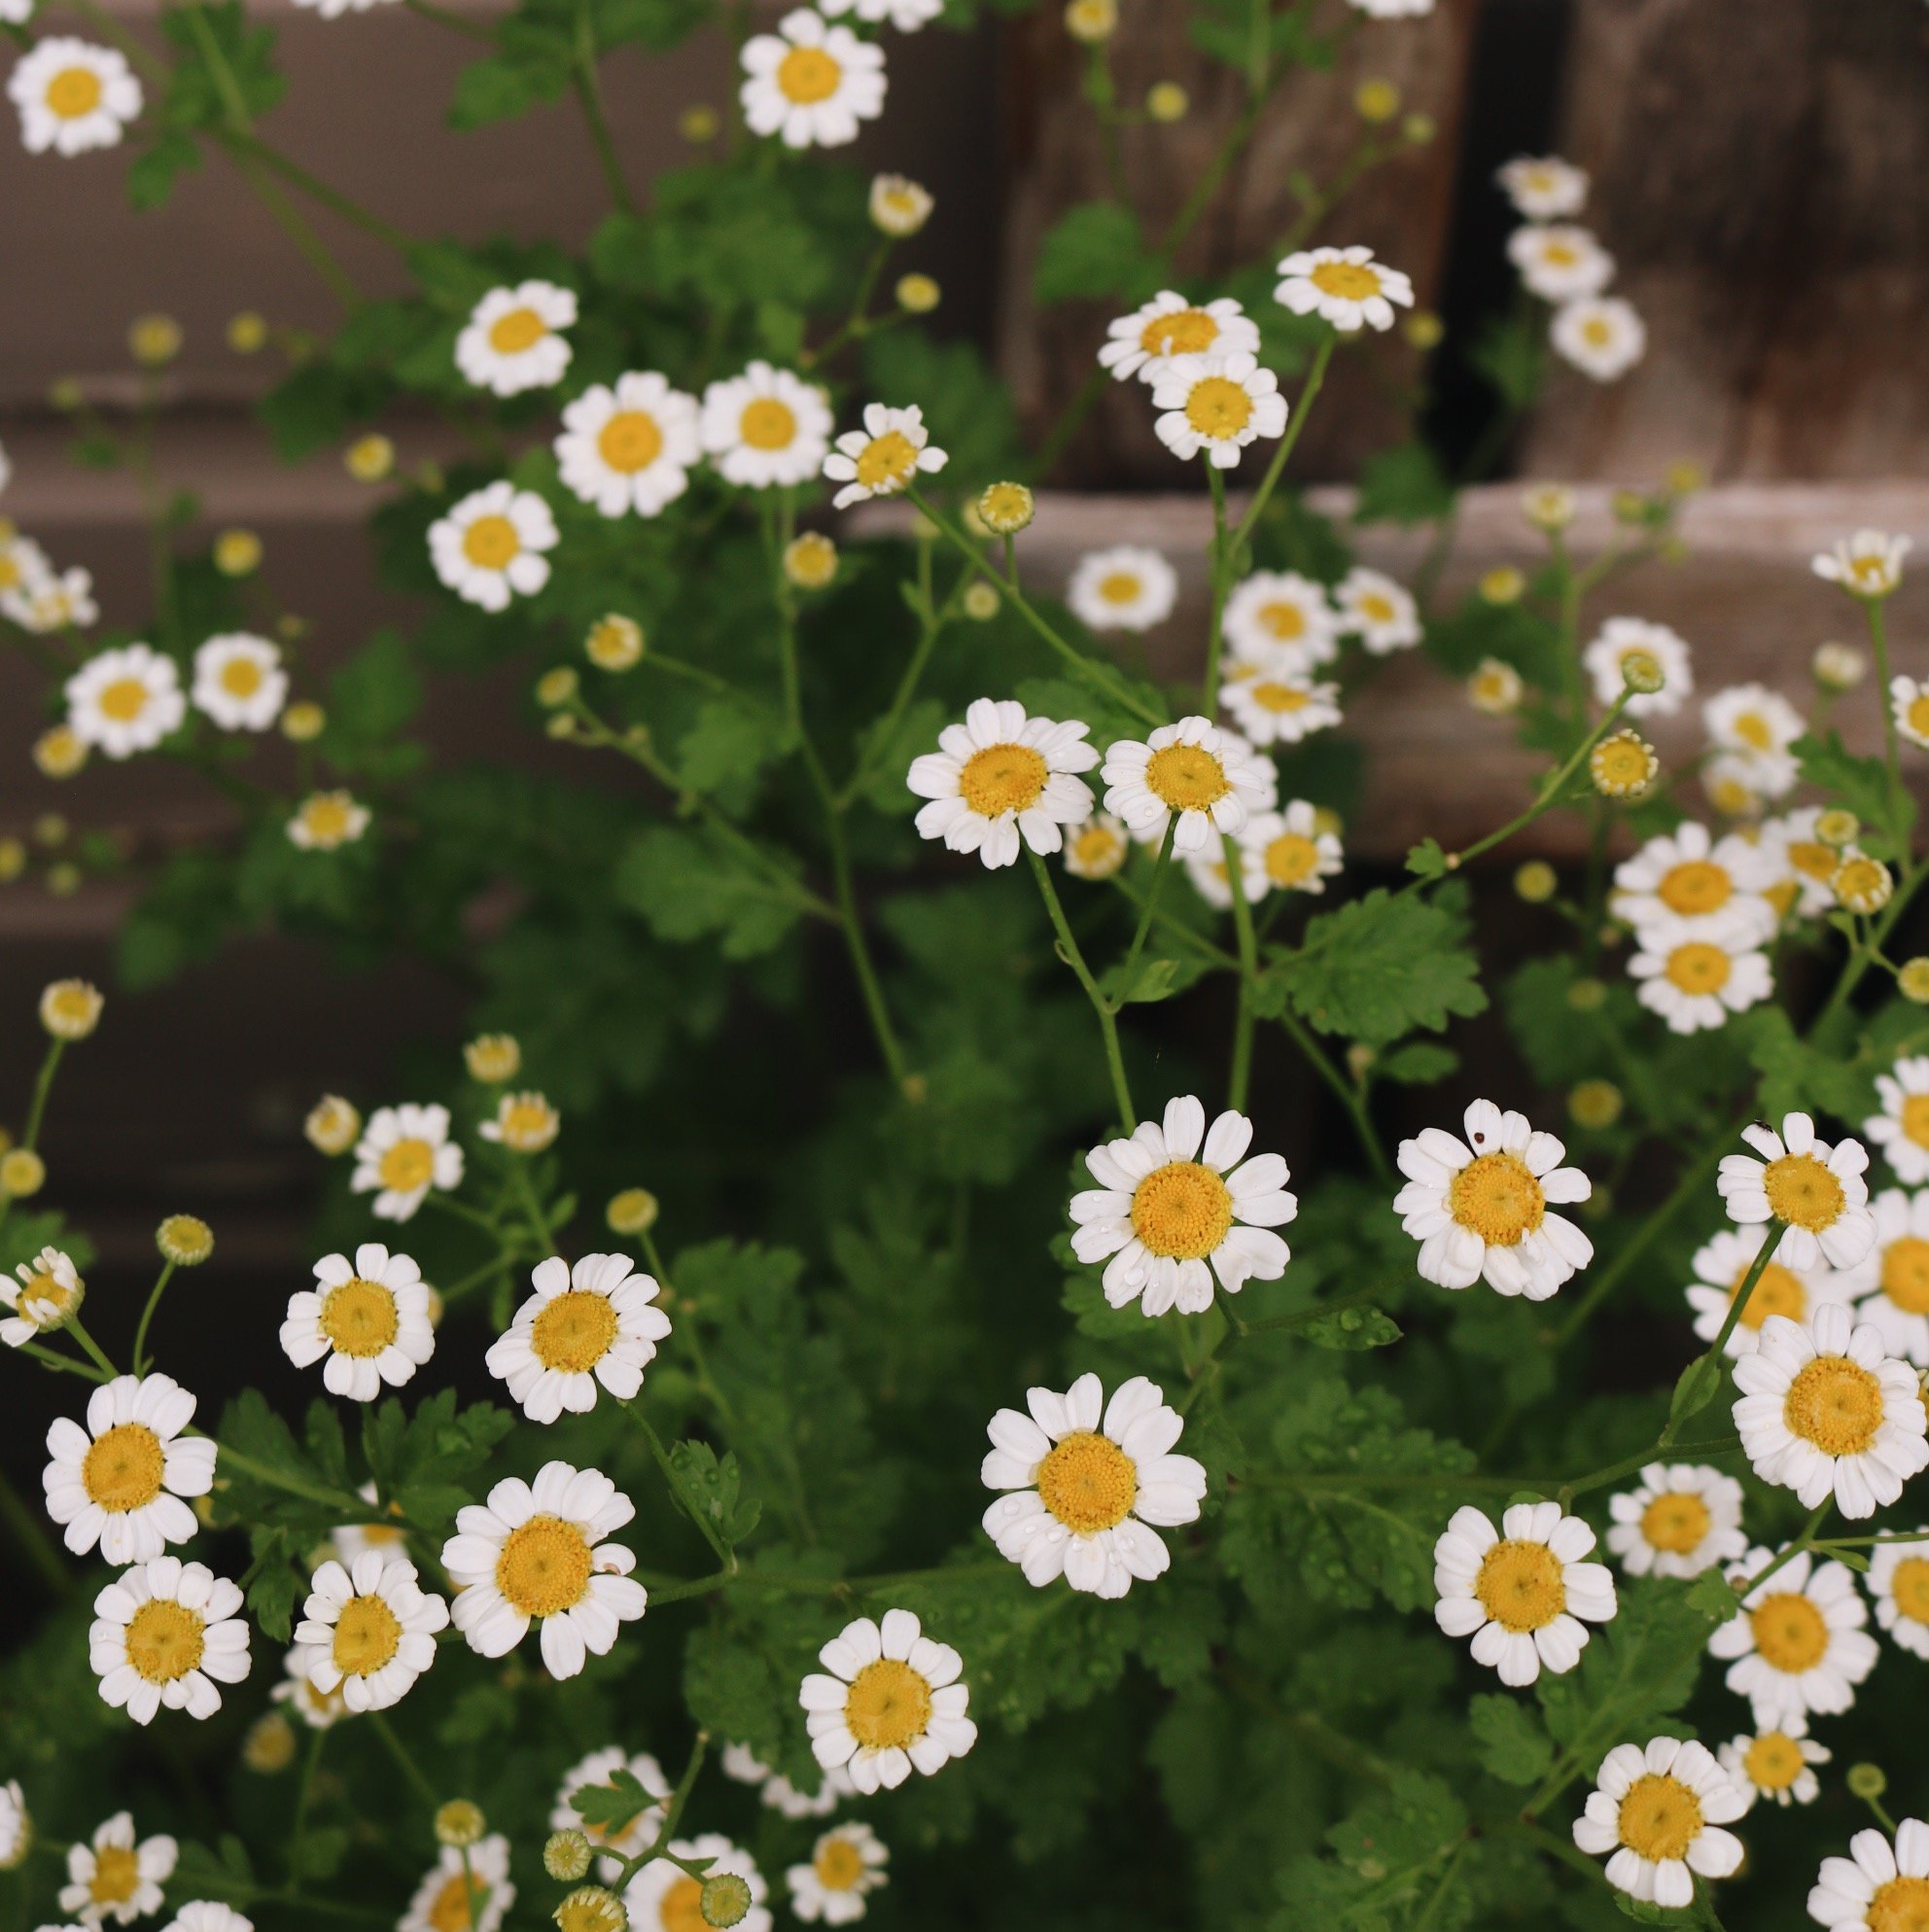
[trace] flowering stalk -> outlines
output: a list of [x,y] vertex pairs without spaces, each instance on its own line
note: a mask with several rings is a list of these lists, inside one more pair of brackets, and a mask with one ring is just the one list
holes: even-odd
[[1123,1065],[1114,1008],[1099,988],[1072,932],[1043,861],[1028,846],[1025,850],[1056,934],[1058,955],[1072,968],[1098,1018],[1119,1120],[1129,1134],[1138,1124]]

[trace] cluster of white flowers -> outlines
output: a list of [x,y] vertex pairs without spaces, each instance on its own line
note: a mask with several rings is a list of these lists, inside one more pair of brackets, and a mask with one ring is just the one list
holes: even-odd
[[[91,574],[81,568],[57,569],[38,543],[0,520],[0,614],[30,634],[79,633],[98,621],[99,612],[93,597]],[[0,487],[6,481],[6,459],[0,451]]]
[[1605,293],[1616,271],[1614,259],[1590,230],[1573,220],[1584,208],[1590,184],[1587,172],[1556,158],[1518,157],[1498,170],[1497,181],[1525,224],[1510,236],[1508,254],[1528,292],[1553,306],[1549,342],[1562,359],[1597,382],[1613,382],[1634,366],[1646,350],[1646,330],[1635,308],[1624,299]]

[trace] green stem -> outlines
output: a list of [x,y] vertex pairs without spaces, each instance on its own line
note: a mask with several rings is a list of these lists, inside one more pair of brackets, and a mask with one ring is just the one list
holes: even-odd
[[1177,817],[1170,818],[1141,909],[1136,931],[1118,973],[1119,993],[1113,1003],[1115,1012],[1124,1002],[1133,983],[1134,972],[1153,920],[1161,889],[1168,872],[1177,826]]
[[1354,1126],[1354,1131],[1379,1181],[1389,1189],[1395,1185],[1395,1172],[1373,1128],[1364,1094],[1342,1076],[1300,1019],[1286,1006],[1276,1016],[1317,1074],[1339,1100]]
[[20,1144],[25,1150],[36,1150],[54,1076],[67,1041],[57,1036],[52,1038],[36,1078]]
[[411,1786],[433,1813],[439,1809],[442,1799],[424,1774],[382,1711],[368,1711],[367,1716],[371,1727],[380,1738]]
[[65,1326],[99,1370],[110,1380],[118,1378],[119,1372],[88,1331],[77,1312],[68,1315]]
[[1880,598],[1863,598],[1863,606],[1871,639],[1884,728],[1884,754],[1888,779],[1892,834],[1900,857],[1907,859],[1905,821],[1906,797],[1900,763],[1900,742],[1894,703],[1891,698],[1889,656],[1883,602]]
[[1313,404],[1321,390],[1338,338],[1337,332],[1329,331],[1315,353],[1291,416],[1259,487],[1232,538],[1229,555],[1234,565],[1264,511],[1304,429]]
[[38,1569],[57,1597],[67,1597],[74,1586],[60,1555],[48,1533],[40,1512],[29,1507],[4,1472],[0,1470],[0,1521],[7,1524],[31,1565]]
[[405,234],[317,178],[257,135],[240,133],[231,129],[216,129],[213,136],[233,154],[245,155],[281,177],[300,193],[356,228],[399,252],[406,253],[415,246]]
[[1114,1011],[1100,990],[1074,938],[1043,860],[1027,846],[1026,853],[1058,939],[1058,953],[1073,970],[1099,1020],[1118,1115],[1127,1134],[1138,1125],[1124,1070]]
[[1230,834],[1220,834],[1231,895],[1240,971],[1227,1107],[1243,1113],[1246,1105],[1255,1019],[1253,1001],[1258,974],[1257,951],[1251,909],[1246,894],[1241,848]]
[[408,8],[422,18],[451,30],[492,46],[496,44],[496,35],[491,27],[471,19],[450,8],[435,4],[433,0],[403,0]]
[[1223,645],[1223,611],[1231,585],[1231,549],[1228,544],[1227,505],[1223,472],[1208,459],[1206,465],[1212,518],[1212,530],[1210,548],[1211,562],[1207,664],[1202,685],[1202,710],[1210,717],[1217,705]]
[[152,1363],[146,1352],[146,1342],[151,1322],[164,1291],[178,1265],[169,1259],[162,1267],[144,1306],[135,1334],[132,1352],[133,1374],[145,1375]]
[[737,1566],[733,1551],[710,1521],[697,1498],[693,1496],[677,1470],[659,1435],[636,1401],[618,1398],[619,1404],[638,1424],[664,1478],[681,1506],[689,1517],[725,1569],[734,1571]]
[[529,1157],[510,1154],[509,1158],[513,1166],[514,1180],[532,1228],[546,1255],[557,1251],[556,1236],[547,1219],[536,1190]]
[[[1766,1225],[1760,1249],[1732,1299],[1724,1319],[1712,1343],[1701,1358],[1718,1376],[1727,1344],[1743,1314],[1756,1285],[1771,1261],[1785,1224],[1771,1218]],[[1666,1446],[1671,1439],[1674,1427],[1671,1423],[1663,1433],[1660,1446]]]
[[626,214],[635,214],[635,203],[627,185],[602,101],[598,66],[598,51],[588,5],[579,0],[576,11],[572,80],[601,167],[616,208]]

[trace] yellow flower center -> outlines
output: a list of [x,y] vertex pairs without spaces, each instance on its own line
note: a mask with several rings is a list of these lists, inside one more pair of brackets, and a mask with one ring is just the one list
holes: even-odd
[[1808,1598],[1796,1592],[1771,1595],[1750,1613],[1750,1624],[1757,1651],[1771,1668],[1788,1674],[1801,1674],[1820,1662],[1829,1648],[1829,1630],[1822,1613]]
[[1308,627],[1305,612],[1299,604],[1290,600],[1277,600],[1264,605],[1257,614],[1259,624],[1276,639],[1288,642],[1298,640],[1306,634]]
[[1282,888],[1300,887],[1317,874],[1319,856],[1315,840],[1297,833],[1287,832],[1277,837],[1266,846],[1263,857],[1265,871],[1271,883]]
[[1234,1220],[1232,1197],[1223,1179],[1210,1168],[1191,1161],[1173,1161],[1155,1170],[1136,1185],[1129,1214],[1136,1236],[1150,1252],[1168,1258],[1202,1259],[1213,1252],[1228,1234]]
[[1878,583],[1884,580],[1886,576],[1885,559],[1877,553],[1864,552],[1853,557],[1850,566],[1852,576],[1861,583]]
[[1929,1932],[1929,1879],[1914,1877],[1899,1877],[1876,1888],[1865,1914],[1869,1932]]
[[1658,896],[1670,910],[1685,917],[1704,915],[1718,910],[1733,896],[1733,881],[1726,868],[1709,861],[1689,861],[1676,864],[1665,875],[1657,889]]
[[1834,876],[1833,885],[1838,898],[1851,909],[1867,909],[1881,901],[1888,882],[1888,876],[1884,867],[1865,857],[1845,861]]
[[490,347],[503,356],[526,353],[549,333],[547,325],[535,309],[525,306],[510,310],[499,318],[490,328],[488,337]]
[[1098,592],[1102,601],[1118,606],[1130,605],[1139,599],[1142,592],[1142,581],[1137,575],[1129,572],[1120,571],[1108,574],[1099,583]]
[[[426,1915],[433,1932],[468,1932],[473,1921],[469,1872],[458,1870],[450,1877],[438,1893]],[[492,1888],[479,1877],[473,1880],[473,1904],[477,1912],[486,1906]]]
[[1368,264],[1340,262],[1324,262],[1311,269],[1309,278],[1321,293],[1344,300],[1360,301],[1380,293],[1382,285],[1378,271]]
[[337,1669],[348,1675],[368,1675],[387,1665],[398,1653],[403,1632],[392,1607],[377,1594],[351,1597],[338,1617],[333,1641],[333,1660]]
[[397,1141],[382,1154],[377,1175],[384,1188],[404,1193],[428,1186],[434,1174],[435,1150],[427,1141],[420,1138],[404,1138]]
[[1890,1594],[1899,1615],[1913,1621],[1929,1624],[1929,1559],[1911,1557],[1898,1563],[1890,1579]]
[[164,1450],[156,1432],[142,1423],[128,1423],[110,1427],[88,1448],[82,1466],[82,1481],[89,1499],[110,1513],[123,1513],[143,1507],[161,1493],[164,1468]]
[[1929,1241],[1915,1236],[1904,1236],[1890,1244],[1882,1253],[1880,1281],[1881,1289],[1899,1309],[1911,1314],[1929,1314]]
[[1640,1525],[1642,1536],[1652,1548],[1683,1556],[1699,1548],[1712,1525],[1709,1511],[1701,1496],[1685,1493],[1667,1493],[1654,1498],[1644,1509]]
[[237,655],[228,659],[221,668],[218,681],[225,691],[238,698],[252,697],[261,689],[265,676],[261,665],[251,656]]
[[813,1860],[813,1869],[821,1884],[827,1890],[843,1891],[853,1889],[863,1877],[865,1868],[861,1853],[849,1839],[827,1836],[817,1850]]
[[1188,425],[1202,438],[1214,440],[1232,439],[1247,427],[1252,414],[1252,401],[1241,384],[1227,377],[1209,376],[1194,384],[1189,393],[1184,411]]
[[607,467],[621,474],[634,474],[648,469],[660,455],[664,446],[664,438],[656,420],[645,410],[630,410],[612,415],[599,433],[597,442],[599,454]]
[[662,1932],[710,1932],[709,1924],[701,1913],[702,1882],[686,1875],[677,1879],[663,1893],[659,1908]]
[[1513,1633],[1533,1632],[1551,1623],[1565,1610],[1565,1589],[1561,1563],[1544,1543],[1502,1539],[1491,1547],[1484,1558],[1475,1584],[1475,1594],[1490,1618]]
[[1847,1205],[1841,1184],[1821,1161],[1811,1154],[1788,1154],[1770,1163],[1765,1172],[1763,1187],[1772,1215],[1784,1222],[1817,1234],[1835,1224]]
[[1052,1448],[1034,1472],[1039,1496],[1053,1518],[1076,1534],[1087,1535],[1115,1527],[1129,1515],[1137,1495],[1138,1476],[1132,1458],[1115,1443],[1102,1433],[1083,1431],[1066,1436]]
[[1618,736],[1601,745],[1594,756],[1594,770],[1598,781],[1612,790],[1640,788],[1648,782],[1650,774],[1649,755],[1640,744],[1626,736]]
[[1146,764],[1146,787],[1173,811],[1208,811],[1233,790],[1220,757],[1197,745],[1175,744],[1152,754]]
[[869,490],[890,492],[902,488],[916,472],[917,450],[900,431],[893,430],[869,440],[856,460],[857,480]]
[[558,1119],[545,1101],[526,1097],[509,1101],[500,1109],[499,1120],[503,1143],[512,1148],[540,1151],[553,1136]]
[[1734,719],[1732,728],[1736,736],[1757,751],[1770,751],[1774,743],[1774,736],[1769,721],[1758,712],[1743,712]]
[[73,66],[56,73],[49,82],[44,98],[47,108],[57,117],[66,120],[79,119],[92,113],[100,106],[104,91],[100,77],[88,67]]
[[1821,1356],[1807,1363],[1793,1380],[1784,1402],[1784,1420],[1791,1432],[1814,1444],[1826,1455],[1837,1457],[1858,1455],[1870,1449],[1882,1423],[1884,1407],[1879,1381],[1873,1373],[1843,1356]]
[[480,569],[498,571],[505,569],[521,550],[521,542],[514,525],[509,517],[499,514],[486,514],[476,518],[465,531],[462,544],[463,553],[469,562]]
[[139,1883],[138,1853],[133,1847],[109,1845],[98,1848],[95,1854],[95,1871],[88,1887],[93,1902],[102,1905],[126,1903],[134,1898]]
[[511,1532],[506,1542],[496,1567],[496,1584],[502,1595],[518,1612],[531,1617],[547,1617],[572,1607],[585,1596],[592,1571],[592,1551],[580,1528],[554,1516],[537,1515]]
[[1912,699],[1906,710],[1905,720],[1910,730],[1918,736],[1929,736],[1929,691]]
[[1832,848],[1817,841],[1797,841],[1788,847],[1788,859],[1794,869],[1809,877],[1825,883],[1832,879],[1838,862],[1837,855]]
[[1558,266],[1570,266],[1579,259],[1577,251],[1567,242],[1549,240],[1542,245],[1542,259],[1546,264]]
[[1929,1094],[1910,1094],[1904,1098],[1898,1121],[1905,1137],[1916,1145],[1929,1147]]
[[1385,623],[1392,620],[1397,615],[1395,608],[1389,599],[1377,592],[1365,592],[1356,596],[1354,603],[1355,611],[1371,623]]
[[1702,1828],[1703,1814],[1695,1793],[1676,1777],[1649,1773],[1635,1779],[1621,1803],[1617,1827],[1622,1844],[1643,1858],[1657,1862],[1681,1859]]
[[341,844],[348,835],[352,821],[352,808],[344,793],[319,794],[305,802],[301,810],[301,820],[310,837],[316,844],[326,847]]
[[1732,972],[1732,959],[1721,947],[1707,942],[1690,942],[1670,951],[1664,975],[1677,989],[1691,996],[1708,996],[1716,994],[1727,984]]
[[1049,777],[1046,761],[1036,750],[1021,744],[1007,742],[975,751],[960,772],[960,795],[970,810],[978,815],[995,819],[1004,814],[1029,810],[1041,795]]
[[819,47],[795,47],[786,54],[776,72],[777,87],[789,101],[800,105],[816,104],[831,97],[837,90],[841,81],[841,68],[836,59]]
[[97,704],[102,714],[111,720],[119,722],[131,722],[140,717],[148,701],[149,694],[147,685],[139,678],[125,677],[110,683],[98,693]]
[[1208,312],[1195,308],[1185,308],[1156,317],[1142,327],[1140,345],[1153,356],[1174,356],[1203,353],[1216,341],[1220,333],[1218,324]]
[[1097,872],[1109,864],[1123,852],[1119,837],[1105,826],[1094,824],[1088,825],[1074,836],[1070,848],[1070,856],[1082,866]]
[[1261,679],[1248,686],[1248,696],[1264,710],[1280,715],[1294,714],[1307,708],[1312,703],[1312,693],[1301,686]]
[[20,1316],[42,1328],[58,1321],[74,1303],[74,1292],[56,1276],[47,1273],[37,1273],[21,1285],[17,1309]]
[[1539,1182],[1519,1155],[1498,1151],[1478,1157],[1455,1176],[1449,1187],[1448,1208],[1456,1222],[1478,1233],[1489,1246],[1513,1247],[1540,1226],[1545,1213],[1545,1197]]
[[845,1722],[859,1746],[872,1749],[899,1748],[922,1736],[928,1729],[932,1710],[931,1689],[927,1679],[906,1662],[882,1657],[862,1669],[850,1686],[845,1704]]
[[1588,318],[1582,325],[1580,333],[1584,341],[1594,348],[1603,348],[1611,344],[1613,336],[1612,327],[1605,318],[1596,315]]
[[762,450],[776,450],[788,447],[796,435],[796,419],[791,407],[774,398],[758,398],[746,404],[740,417],[739,434],[744,444]]
[[140,1606],[128,1624],[124,1640],[127,1660],[145,1680],[158,1685],[175,1681],[197,1668],[202,1659],[206,1625],[201,1615],[173,1600],[154,1599]]
[[321,1329],[335,1352],[359,1358],[372,1358],[394,1343],[399,1330],[399,1314],[394,1295],[387,1286],[353,1276],[347,1281],[329,1289],[324,1295],[318,1318]]
[[[1779,1315],[1797,1321],[1805,1320],[1807,1307],[1807,1293],[1800,1278],[1780,1263],[1771,1261],[1766,1265],[1738,1319],[1738,1326],[1758,1330],[1771,1315]],[[1731,1303],[1752,1266],[1750,1261],[1737,1270],[1730,1287]]]
[[550,1300],[534,1319],[531,1332],[531,1349],[545,1368],[581,1374],[594,1368],[615,1340],[618,1326],[616,1313],[607,1296],[592,1291],[571,1290]]
[[1798,1741],[1778,1730],[1761,1733],[1751,1741],[1743,1757],[1743,1769],[1750,1781],[1759,1789],[1770,1792],[1783,1791],[1793,1785],[1804,1768],[1805,1761]]

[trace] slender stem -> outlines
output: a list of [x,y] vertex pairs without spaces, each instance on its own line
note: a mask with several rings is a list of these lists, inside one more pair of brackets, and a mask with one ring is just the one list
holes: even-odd
[[217,1441],[219,1465],[240,1472],[253,1480],[344,1513],[340,1520],[345,1523],[367,1521],[369,1507],[361,1497],[287,1474],[241,1453],[225,1442]]
[[1140,912],[1137,929],[1118,974],[1119,992],[1112,1004],[1115,1011],[1124,1003],[1132,986],[1135,969],[1154,917],[1161,889],[1168,873],[1178,822],[1175,815],[1170,818]]
[[8,1526],[31,1565],[39,1570],[56,1596],[69,1596],[74,1586],[58,1551],[48,1534],[40,1512],[29,1507],[4,1472],[0,1469],[0,1521]]
[[1884,752],[1890,798],[1891,831],[1901,855],[1906,859],[1907,851],[1904,820],[1906,795],[1901,772],[1899,734],[1894,703],[1891,697],[1889,656],[1883,600],[1877,597],[1861,598],[1872,643],[1884,729]]
[[1220,834],[1231,896],[1240,971],[1227,1107],[1243,1113],[1246,1104],[1255,1018],[1253,1001],[1258,974],[1257,949],[1250,904],[1246,893],[1242,850],[1230,834]]
[[495,45],[497,36],[491,27],[470,18],[450,8],[436,4],[431,0],[403,0],[411,12],[439,25],[489,45]]
[[[1556,1495],[1564,1510],[1575,1497],[1634,1473],[1670,1448],[1673,1444],[1664,1439],[1560,1486]],[[1691,1447],[1697,1457],[1710,1458],[1734,1453],[1742,1447],[1738,1434],[1695,1442]],[[1688,1446],[1683,1446],[1681,1453],[1688,1454]]]
[[290,1829],[287,1857],[289,1888],[298,1890],[302,1844],[315,1777],[322,1754],[327,1728],[318,1727],[311,1729],[303,1755]]
[[1378,1179],[1390,1189],[1394,1183],[1394,1171],[1373,1128],[1363,1093],[1343,1077],[1303,1023],[1289,1008],[1282,1008],[1277,1017],[1313,1068],[1345,1107]]
[[57,1036],[52,1039],[36,1078],[20,1144],[26,1150],[36,1150],[53,1080],[67,1041]]
[[370,1710],[367,1715],[371,1727],[380,1738],[412,1787],[433,1812],[439,1808],[442,1799],[393,1728],[383,1712]]
[[1223,638],[1223,612],[1230,589],[1232,550],[1228,543],[1227,506],[1223,472],[1209,459],[1206,464],[1212,519],[1210,545],[1210,582],[1207,664],[1202,685],[1202,710],[1210,717],[1216,708],[1220,678]]
[[1138,1124],[1122,1061],[1115,1013],[1096,983],[1072,933],[1043,860],[1027,845],[1025,850],[1057,936],[1059,954],[1074,971],[1099,1020],[1119,1120],[1129,1134]]
[[[1722,1324],[1702,1359],[1713,1366],[1717,1374],[1729,1340],[1744,1313],[1756,1285],[1771,1261],[1785,1224],[1771,1218],[1766,1225],[1760,1249],[1732,1299]],[[1663,1432],[1662,1443],[1665,1447],[1673,1431],[1671,1426]]]
[[661,1854],[674,1837],[703,1763],[709,1739],[708,1732],[698,1731],[690,1757],[666,1809],[661,1826],[651,1844],[625,1861],[610,1888],[620,1897],[637,1871]]
[[86,1327],[77,1312],[67,1316],[65,1326],[95,1365],[109,1379],[118,1379],[119,1372]]
[[257,135],[217,128],[213,136],[233,154],[244,155],[274,172],[299,192],[345,222],[399,252],[406,252],[415,245],[404,233],[323,182]]
[[585,0],[579,0],[576,12],[572,81],[601,167],[615,206],[626,215],[635,213],[635,203],[626,181],[603,105],[598,65],[598,52],[590,12]]
[[163,1293],[178,1265],[169,1259],[161,1268],[144,1306],[135,1333],[131,1360],[134,1375],[144,1375],[152,1364],[146,1352],[146,1342],[151,1322]]
[[1289,421],[1260,485],[1232,538],[1231,554],[1236,564],[1239,551],[1246,544],[1278,483],[1305,427],[1310,411],[1321,389],[1338,338],[1337,332],[1329,332],[1316,351]]
[[737,1566],[734,1553],[712,1523],[700,1503],[691,1493],[675,1466],[659,1435],[636,1401],[619,1399],[619,1404],[634,1420],[643,1433],[659,1469],[680,1504],[692,1521],[722,1565],[733,1572]]
[[522,1198],[524,1208],[532,1227],[545,1253],[555,1253],[557,1245],[555,1234],[549,1223],[536,1190],[529,1157],[510,1154],[515,1185]]

